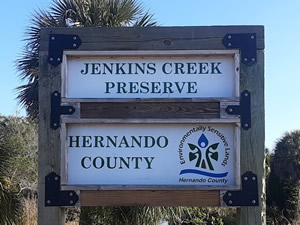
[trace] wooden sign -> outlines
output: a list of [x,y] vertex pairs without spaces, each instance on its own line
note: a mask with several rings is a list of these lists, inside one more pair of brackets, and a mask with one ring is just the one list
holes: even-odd
[[260,26],[225,26],[223,27],[168,27],[134,28],[42,28],[39,58],[39,196],[39,224],[46,225],[55,224],[60,225],[64,224],[64,208],[55,206],[230,206],[257,206],[239,209],[238,224],[256,225],[265,223],[263,215],[265,194],[263,189],[264,169],[264,28]]
[[106,99],[117,98],[200,98],[225,97],[230,98],[239,96],[239,61],[240,57],[238,51],[233,50],[223,51],[199,51],[192,50],[188,51],[125,51],[83,52],[65,51],[62,73],[63,85],[63,93],[62,97],[69,98],[102,98]]
[[66,169],[63,183],[64,189],[79,186],[81,190],[86,189],[128,189],[190,189],[238,189],[240,184],[239,153],[239,142],[240,130],[238,124],[167,124],[121,124],[86,124],[70,123],[65,125],[67,130],[62,142],[65,157],[63,164]]

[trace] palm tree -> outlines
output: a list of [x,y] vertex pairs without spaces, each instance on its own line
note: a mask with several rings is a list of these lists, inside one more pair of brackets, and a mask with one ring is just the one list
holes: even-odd
[[283,179],[291,179],[300,181],[300,129],[289,133],[286,133],[277,143],[275,148],[274,161],[274,167],[276,175],[277,175]]
[[274,157],[273,161],[274,171],[277,176],[281,178],[281,182],[289,185],[286,185],[285,190],[288,194],[288,197],[285,197],[285,205],[287,205],[291,212],[291,219],[297,221],[298,217],[300,196],[300,130],[296,130],[285,134],[277,143],[275,148]]
[[16,66],[22,80],[26,81],[27,83],[16,88],[18,93],[17,98],[27,111],[28,115],[32,118],[38,118],[38,100],[39,62],[40,30],[44,27],[111,27],[134,26],[154,26],[157,24],[153,19],[153,15],[148,12],[145,12],[141,4],[140,4],[135,0],[53,0],[53,3],[49,10],[39,10],[34,12],[32,16],[32,23],[27,30],[25,40],[25,47],[21,55],[16,62]]
[[12,136],[11,132],[10,132],[9,128],[5,127],[1,121],[0,128],[0,224],[7,225],[14,224],[18,224],[22,216],[22,204],[21,199],[19,196],[16,187],[12,183],[9,176],[9,171],[10,165],[15,152],[13,150],[17,148],[16,143],[12,142],[10,137]]

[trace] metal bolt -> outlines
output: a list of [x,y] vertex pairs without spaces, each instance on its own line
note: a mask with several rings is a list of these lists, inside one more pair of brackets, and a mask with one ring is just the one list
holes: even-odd
[[252,180],[255,181],[257,179],[254,177],[252,177]]
[[230,43],[228,43],[229,48],[232,44]]
[[230,200],[227,202],[230,204],[234,203]]
[[77,40],[77,37],[75,36],[74,35],[73,40]]
[[252,61],[255,62],[255,58],[251,58]]
[[243,96],[248,97],[248,93],[247,92],[243,94],[245,95]]
[[230,197],[233,195],[229,192],[228,195]]
[[57,125],[57,123],[53,123],[53,126],[56,127]]
[[52,35],[51,40],[55,40],[55,37],[53,36]]
[[244,177],[244,180],[247,181],[248,179],[248,177]]
[[72,112],[74,110],[71,108],[70,107],[69,112]]
[[246,123],[243,125],[246,127],[250,126]]
[[249,60],[246,58],[244,58],[244,61],[247,62]]
[[[57,181],[59,178],[56,176],[54,179]],[[56,125],[55,124],[55,126],[56,126]]]
[[74,201],[70,200],[70,204],[73,204],[73,202]]
[[233,112],[233,109],[231,108],[229,108],[229,112]]
[[231,39],[232,38],[231,35],[228,35],[228,39]]
[[53,58],[48,59],[51,61],[53,61]]
[[47,204],[50,204],[52,202],[49,200],[47,200]]
[[74,47],[78,46],[74,43],[73,46]]
[[254,39],[254,35],[251,35],[251,39]]
[[71,193],[70,191],[69,196],[72,197],[73,195],[72,191]]
[[58,96],[58,93],[56,92],[55,91],[54,96]]
[[165,40],[164,43],[166,45],[171,45],[171,41],[167,40]]
[[57,61],[60,61],[62,59],[58,58],[57,57]]
[[252,204],[255,204],[257,202],[254,200],[252,200]]

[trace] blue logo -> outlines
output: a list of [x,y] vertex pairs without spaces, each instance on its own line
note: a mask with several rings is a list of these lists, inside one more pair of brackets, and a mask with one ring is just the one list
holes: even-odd
[[[198,130],[194,128],[187,132],[181,141],[179,146],[180,164],[190,167],[188,169],[184,169],[180,171],[180,175],[185,174],[196,174],[209,177],[219,178],[223,178],[227,176],[229,172],[217,173],[215,171],[215,165],[222,163],[223,159],[220,160],[220,152],[225,151],[220,144],[220,142],[214,141],[210,142],[209,138],[205,135],[204,131],[206,130],[206,127],[200,127],[200,130],[202,130],[202,134],[199,137],[197,142],[189,141],[185,142],[193,133]],[[218,140],[222,141],[223,140],[217,139]],[[222,158],[222,152],[221,155]]]

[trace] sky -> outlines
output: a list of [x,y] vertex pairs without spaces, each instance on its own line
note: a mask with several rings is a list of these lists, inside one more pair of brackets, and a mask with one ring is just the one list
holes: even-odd
[[[265,28],[265,91],[266,145],[271,151],[274,147],[276,142],[285,132],[300,129],[300,75],[300,70],[296,68],[300,65],[300,18],[299,14],[300,10],[300,0],[254,0],[250,1],[232,0],[206,0],[140,0],[144,7],[154,14],[156,19],[161,26],[200,26],[223,25],[263,25]],[[22,40],[27,27],[31,23],[30,18],[32,13],[39,8],[46,9],[52,2],[52,0],[16,0],[2,2],[2,10],[0,14],[0,19],[2,28],[0,39],[2,52],[0,56],[1,77],[0,90],[0,115],[14,115],[25,116],[26,114],[16,99],[16,87],[25,84],[20,79],[15,68],[15,60],[21,54],[24,43]]]

